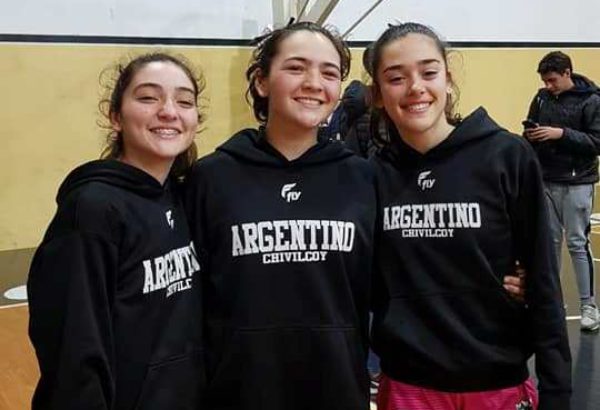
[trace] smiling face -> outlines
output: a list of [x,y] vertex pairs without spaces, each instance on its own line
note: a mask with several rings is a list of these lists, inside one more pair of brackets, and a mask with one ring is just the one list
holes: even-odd
[[447,135],[451,129],[445,114],[445,109],[451,87],[449,75],[444,57],[433,39],[425,35],[412,33],[392,41],[382,49],[381,55],[376,74],[377,78],[376,101],[378,105],[383,107],[403,138],[415,139],[420,138],[437,138]]
[[152,169],[169,169],[177,155],[185,151],[192,143],[198,124],[198,112],[193,82],[179,66],[167,61],[155,61],[147,64],[138,70],[124,92],[119,113],[111,114],[112,128],[123,136],[123,153],[119,159],[153,174]]
[[340,56],[331,41],[322,34],[305,30],[300,30],[281,41],[278,47],[278,51],[271,63],[270,71],[267,77],[257,76],[256,87],[260,95],[268,99],[268,113],[267,128],[292,136],[298,133],[305,134],[307,131],[316,134],[319,125],[326,120],[335,107],[341,91],[341,81]]

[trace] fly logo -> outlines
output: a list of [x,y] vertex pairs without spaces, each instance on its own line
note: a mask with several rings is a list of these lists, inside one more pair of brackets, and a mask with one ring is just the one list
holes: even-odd
[[423,191],[427,189],[431,189],[435,183],[436,180],[432,178],[428,178],[432,171],[423,171],[418,175],[417,182],[418,185],[421,189]]
[[172,212],[173,211],[169,210],[165,212],[165,218],[166,216],[167,224],[172,228],[170,229],[174,229],[174,220],[172,217]]
[[289,202],[297,201],[300,197],[302,192],[298,191],[293,191],[293,188],[298,184],[294,183],[290,183],[292,184],[284,184],[281,190],[281,197],[287,201],[285,202],[291,203]]

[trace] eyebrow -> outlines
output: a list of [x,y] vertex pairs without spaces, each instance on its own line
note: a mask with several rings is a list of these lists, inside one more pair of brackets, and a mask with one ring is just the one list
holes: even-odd
[[[417,65],[422,66],[428,65],[429,64],[436,63],[441,64],[441,61],[437,59],[424,59],[426,60],[421,60],[417,62]],[[402,70],[406,66],[402,64],[397,64],[385,68],[383,72],[385,73],[389,71],[398,70]]]
[[[147,83],[141,83],[136,86],[133,91],[136,91],[141,88],[148,87],[157,89],[161,89],[163,88],[159,84],[150,82],[145,82]],[[182,87],[176,87],[176,90],[179,91],[189,92],[193,94],[194,94],[194,91],[188,87]]]
[[[283,62],[298,61],[307,64],[309,64],[312,60],[307,59],[307,58],[297,56],[293,56],[288,58]],[[339,65],[332,62],[324,62],[319,65],[334,68],[339,71],[341,72],[341,69]]]

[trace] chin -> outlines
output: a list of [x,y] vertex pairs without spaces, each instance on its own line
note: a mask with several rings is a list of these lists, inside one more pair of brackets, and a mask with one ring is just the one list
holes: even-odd
[[319,117],[320,118],[316,118],[306,119],[306,118],[295,121],[295,122],[299,128],[310,129],[316,128],[320,126],[326,119],[326,116],[325,118]]

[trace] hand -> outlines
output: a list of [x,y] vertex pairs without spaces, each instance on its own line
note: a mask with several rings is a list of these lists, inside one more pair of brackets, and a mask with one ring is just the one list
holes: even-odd
[[534,142],[538,142],[552,140],[556,140],[562,138],[563,134],[563,128],[558,128],[546,126],[539,126],[535,128],[526,129],[524,132],[525,137],[530,141]]
[[503,280],[504,280],[503,286],[512,298],[520,302],[525,303],[525,282],[526,272],[517,260],[515,263],[515,270],[511,274],[504,276]]

